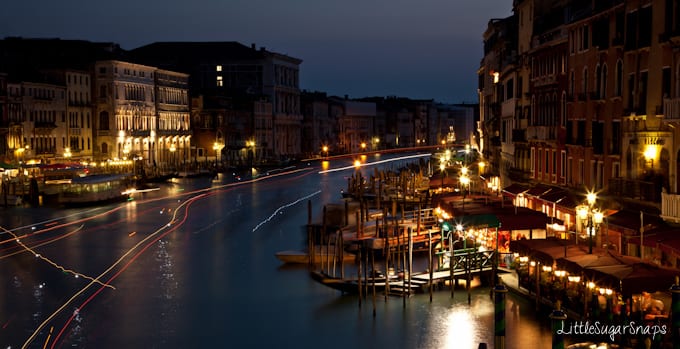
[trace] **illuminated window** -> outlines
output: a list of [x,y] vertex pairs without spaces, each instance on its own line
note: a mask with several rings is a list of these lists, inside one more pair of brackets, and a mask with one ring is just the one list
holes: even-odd
[[216,82],[218,87],[222,87],[223,85],[223,77],[221,76],[217,76],[216,78]]
[[222,70],[222,65],[217,65],[216,67],[216,71],[221,72]]

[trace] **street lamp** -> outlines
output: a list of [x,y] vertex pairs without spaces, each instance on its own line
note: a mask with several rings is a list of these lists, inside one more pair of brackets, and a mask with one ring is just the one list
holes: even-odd
[[465,212],[464,205],[465,207],[466,195],[466,191],[465,193],[466,187],[467,187],[469,191],[470,183],[470,179],[465,172],[460,178],[460,182],[462,186],[463,196],[463,200],[462,209],[463,213]]
[[324,153],[326,158],[328,158],[328,150],[329,150],[328,146],[324,145],[322,148],[323,153]]
[[64,157],[68,159],[68,157],[69,159],[72,155],[70,148],[71,147],[66,147],[64,150]]
[[215,152],[215,166],[217,166],[218,158],[218,152],[220,149],[220,144],[216,142],[213,145],[213,149]]
[[582,224],[586,226],[586,230],[588,234],[589,240],[589,254],[592,254],[593,236],[596,230],[602,222],[604,217],[602,212],[593,207],[596,202],[597,198],[596,193],[590,192],[587,195],[587,204],[579,205],[576,209],[578,217]]
[[366,146],[367,146],[365,142],[362,142],[360,145],[363,153],[364,150],[365,152]]

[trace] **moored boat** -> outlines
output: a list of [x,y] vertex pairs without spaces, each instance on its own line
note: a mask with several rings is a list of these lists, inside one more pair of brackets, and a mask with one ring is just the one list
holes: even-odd
[[126,200],[129,196],[130,176],[126,174],[108,174],[104,175],[94,175],[76,178],[72,179],[71,184],[65,187],[59,194],[59,203],[65,205],[82,205]]

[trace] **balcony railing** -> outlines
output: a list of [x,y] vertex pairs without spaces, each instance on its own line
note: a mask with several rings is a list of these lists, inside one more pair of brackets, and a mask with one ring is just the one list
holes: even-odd
[[667,222],[680,223],[680,195],[676,194],[669,194],[662,190],[661,197],[662,198],[661,205],[661,218]]
[[664,102],[663,107],[664,121],[671,122],[680,122],[680,98],[665,98],[663,102]]

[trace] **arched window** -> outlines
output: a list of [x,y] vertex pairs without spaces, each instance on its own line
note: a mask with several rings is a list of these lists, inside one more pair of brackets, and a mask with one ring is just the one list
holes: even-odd
[[572,100],[575,94],[575,72],[572,70],[570,73],[569,89]]
[[586,67],[584,67],[583,71],[581,89],[582,89],[582,93],[587,94],[588,92],[587,88],[588,88],[587,84],[588,80],[588,68]]
[[595,92],[597,97],[599,98],[601,97],[601,93],[602,75],[601,67],[599,64],[596,66],[595,77]]
[[532,96],[531,107],[532,110],[530,119],[531,125],[536,125],[537,112],[536,107],[536,97],[534,96]]
[[109,122],[109,113],[106,111],[101,111],[99,117],[99,129],[102,130],[108,130],[110,129]]
[[623,69],[623,65],[622,60],[618,60],[616,66],[615,87],[615,95],[620,97],[621,95],[622,97],[622,91]]
[[607,78],[608,73],[606,64],[604,64],[602,70],[602,76],[601,80],[602,82],[600,98],[607,98]]
[[567,96],[566,91],[562,91],[561,111],[560,120],[560,124],[562,127],[566,127],[567,113]]
[[106,143],[102,143],[101,148],[101,153],[104,154],[108,154],[108,144]]

